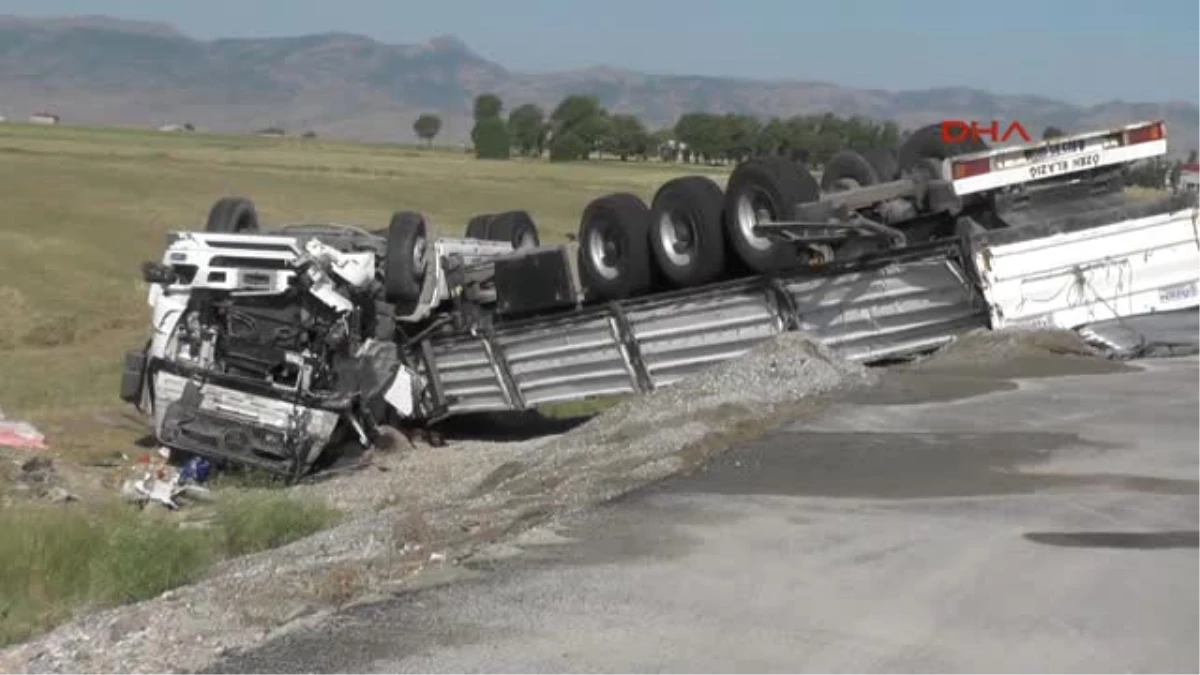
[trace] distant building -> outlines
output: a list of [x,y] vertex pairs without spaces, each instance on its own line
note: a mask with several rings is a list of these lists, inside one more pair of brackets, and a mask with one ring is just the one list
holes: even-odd
[[55,125],[60,123],[60,117],[56,114],[41,112],[30,115],[29,122],[34,124]]
[[1185,164],[1182,168],[1179,181],[1180,189],[1186,191],[1200,191],[1200,163],[1193,163],[1189,164]]

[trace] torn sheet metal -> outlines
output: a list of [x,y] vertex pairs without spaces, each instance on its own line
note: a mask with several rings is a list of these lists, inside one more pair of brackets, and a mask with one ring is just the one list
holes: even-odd
[[161,371],[155,374],[154,382],[156,397],[154,412],[155,434],[160,441],[172,447],[209,457],[256,464],[262,468],[295,467],[297,460],[304,466],[310,465],[329,441],[339,418],[336,412],[305,407],[286,401],[239,391],[213,384],[197,385],[187,378]]
[[1005,244],[981,244],[974,253],[974,261],[990,311],[992,328],[1053,328],[1072,329],[1091,323],[1200,306],[1200,237],[1197,230],[1197,209],[1193,207],[1101,226]]
[[1083,325],[1077,332],[1088,342],[1101,348],[1119,359],[1168,357],[1200,353],[1200,309],[1189,309],[1175,312],[1167,312],[1128,317]]

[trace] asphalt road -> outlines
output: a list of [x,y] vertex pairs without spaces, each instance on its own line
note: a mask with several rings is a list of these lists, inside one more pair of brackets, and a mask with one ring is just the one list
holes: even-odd
[[1198,672],[1198,648],[1198,371],[1196,357],[1140,362],[1141,371],[1020,380],[1017,387],[1000,379],[947,375],[894,378],[876,395],[837,403],[815,420],[787,427],[724,455],[700,474],[679,478],[573,520],[554,531],[534,531],[519,547],[497,547],[491,559],[476,560],[453,583],[347,611],[219,664],[227,672],[941,672]]

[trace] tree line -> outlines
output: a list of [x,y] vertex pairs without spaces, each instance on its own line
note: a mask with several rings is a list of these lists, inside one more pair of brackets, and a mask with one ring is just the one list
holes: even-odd
[[[728,163],[763,154],[785,155],[802,162],[822,163],[842,148],[897,147],[904,136],[896,122],[882,122],[856,117],[844,118],[831,114],[771,118],[765,122],[754,116],[742,114],[689,113],[681,116],[673,126],[651,131],[638,116],[607,111],[595,96],[569,95],[548,113],[536,104],[525,103],[505,114],[503,101],[496,94],[482,94],[474,100],[471,138],[475,155],[482,159],[507,159],[513,156],[548,157],[550,161],[580,161],[607,155],[625,161],[645,161],[651,158],[692,163]],[[429,146],[441,130],[443,121],[434,114],[421,114],[413,124],[413,132]]]
[[[548,156],[551,162],[588,160],[602,156],[614,157],[624,161],[645,161],[652,158],[673,162],[719,164],[737,162],[753,156],[778,155],[811,165],[822,165],[841,149],[861,150],[874,147],[896,149],[912,130],[903,130],[893,121],[879,121],[856,116],[845,118],[829,113],[763,120],[751,115],[695,112],[682,115],[672,126],[651,131],[636,115],[608,112],[596,96],[568,95],[548,113],[536,104],[524,103],[507,113],[499,95],[488,93],[476,96],[473,106],[472,150],[477,158],[501,160],[515,156],[540,158]],[[1128,177],[1131,184],[1156,185],[1178,180],[1181,162],[1168,163],[1165,159],[1137,166]],[[442,120],[435,114],[421,114],[413,124],[413,132],[429,146],[442,129]],[[1043,140],[1067,135],[1057,125],[1044,128]],[[1188,163],[1194,163],[1194,152]]]

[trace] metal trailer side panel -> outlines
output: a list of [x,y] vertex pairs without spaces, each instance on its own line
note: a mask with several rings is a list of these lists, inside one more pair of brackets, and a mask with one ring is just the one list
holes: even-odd
[[953,256],[944,246],[917,259],[831,275],[798,274],[782,279],[757,278],[653,298],[618,303],[551,320],[527,322],[498,330],[492,335],[435,337],[433,350],[450,414],[489,410],[507,410],[605,395],[635,393],[669,385],[716,364],[739,357],[757,345],[786,330],[803,330],[850,360],[870,362],[933,350],[965,331],[987,326],[986,304]]
[[794,297],[800,320],[799,328],[814,335],[821,342],[850,360],[868,362],[903,356],[934,349],[951,341],[958,335],[969,330],[986,327],[986,305],[960,266],[953,260],[944,258],[898,264],[872,271],[787,284],[787,291]]
[[751,286],[725,290],[666,305],[654,305],[631,308],[628,315],[633,335],[646,370],[655,387],[667,386],[682,378],[721,362],[741,356],[756,345],[783,331],[785,326],[764,292]]
[[1012,327],[1053,327],[1071,329],[1093,322],[1157,312],[1177,310],[1200,305],[1200,238],[1197,233],[1197,208],[1142,217],[1109,225],[1004,244],[980,243],[973,256],[991,312],[992,329]]
[[497,376],[491,359],[480,340],[472,337],[433,342],[432,354],[442,386],[442,393],[448,400],[450,409],[458,413],[511,409],[504,390]]
[[610,317],[586,316],[577,321],[544,331],[498,330],[494,342],[503,351],[514,382],[526,406],[605,395],[631,393],[637,390],[635,378],[631,375]]

